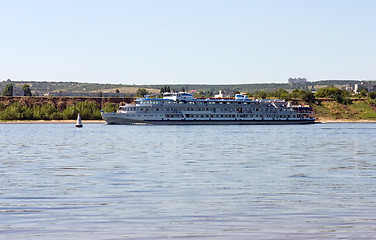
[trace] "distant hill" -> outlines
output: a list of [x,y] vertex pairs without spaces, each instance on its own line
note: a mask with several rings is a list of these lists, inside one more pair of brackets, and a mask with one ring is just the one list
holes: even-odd
[[[116,93],[116,89],[121,93],[125,93],[134,94],[140,87],[144,88],[144,86],[134,85],[112,84],[85,83],[75,82],[63,82],[41,81],[10,81],[6,81],[0,82],[0,90],[3,90],[7,84],[11,82],[14,86],[14,91],[15,95],[23,95],[22,86],[25,84],[29,85],[32,93],[36,93],[40,96],[45,94],[58,95],[63,95],[69,93],[74,95],[83,96],[95,95],[96,96],[100,93]],[[152,93],[156,93],[160,91],[160,89],[146,87],[148,91]]]
[[376,84],[376,80],[370,81],[348,80],[324,80],[312,82],[307,82],[299,84],[277,83],[245,84],[230,84],[218,85],[196,84],[177,84],[155,85],[135,85],[113,84],[86,83],[74,82],[63,82],[41,81],[12,81],[9,80],[0,82],[0,92],[4,89],[7,84],[11,82],[14,86],[14,95],[16,96],[23,95],[22,85],[27,84],[30,86],[32,93],[36,93],[40,96],[45,94],[58,95],[65,95],[90,96],[98,96],[99,92],[114,95],[117,89],[122,95],[132,96],[136,92],[138,88],[146,88],[151,93],[159,93],[160,89],[165,86],[169,86],[171,90],[173,89],[178,91],[183,88],[189,91],[193,90],[200,91],[209,91],[216,93],[220,90],[225,90],[254,93],[256,91],[273,91],[281,88],[290,91],[296,88],[308,90],[316,90],[319,88],[331,85],[344,89],[353,88],[355,84],[359,84],[363,82],[367,84]]

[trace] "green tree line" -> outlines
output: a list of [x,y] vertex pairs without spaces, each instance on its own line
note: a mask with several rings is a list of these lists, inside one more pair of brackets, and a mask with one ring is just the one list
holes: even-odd
[[[95,105],[97,104],[86,102],[80,102],[73,106],[69,106],[62,111],[59,111],[54,105],[47,103],[41,106],[37,106],[29,107],[21,104],[17,102],[5,107],[4,104],[0,103],[0,120],[73,120],[77,118],[77,114],[80,113],[82,120],[98,120],[102,119],[100,112],[100,109]],[[103,111],[108,112],[115,112],[119,105],[115,104],[109,103],[104,106]]]
[[342,90],[333,86],[329,86],[322,88],[318,89],[316,93],[312,93],[310,90],[295,89],[291,92],[281,88],[274,91],[264,92],[266,91],[256,91],[252,94],[248,94],[248,96],[257,98],[261,99],[272,98],[285,99],[283,100],[289,101],[293,99],[300,99],[308,103],[319,103],[319,98],[328,98],[332,99],[337,102],[343,104],[351,104],[352,102],[351,98],[355,97],[356,98],[361,98],[368,97],[370,102],[374,102],[376,98],[376,91],[371,92],[367,92],[367,89],[363,88],[355,95],[350,91]]
[[316,101],[315,93],[314,95],[310,90],[295,89],[290,93],[285,89],[279,88],[279,89],[272,91],[267,92],[263,91],[256,91],[252,94],[247,94],[251,97],[254,97],[259,99],[274,98],[283,99],[287,101],[289,101],[293,99],[301,99],[306,102],[308,103],[312,103]]

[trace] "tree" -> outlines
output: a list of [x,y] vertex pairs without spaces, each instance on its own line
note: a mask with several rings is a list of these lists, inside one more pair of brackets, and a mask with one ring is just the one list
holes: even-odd
[[22,90],[24,91],[24,96],[32,96],[32,95],[29,85],[25,84],[22,86]]
[[330,98],[334,98],[335,96],[342,95],[342,90],[339,89],[335,87],[329,86],[327,87],[321,88],[316,92],[316,96],[320,98],[326,98],[324,97]]
[[374,92],[371,92],[368,94],[369,98],[374,99],[376,99],[376,91],[372,91]]
[[266,99],[267,95],[268,94],[264,91],[256,91],[254,94],[255,97],[261,99],[259,98],[263,99]]
[[301,96],[302,100],[306,102],[307,103],[312,103],[316,101],[315,97],[313,93],[309,91],[305,91],[305,92],[301,94]]
[[62,114],[59,111],[54,105],[47,103],[46,103],[41,106],[34,106],[32,110],[33,110],[33,118],[36,120],[41,120],[39,119],[46,120],[58,120],[62,118]]
[[105,112],[117,112],[115,111],[119,108],[119,104],[107,103],[102,110]]
[[79,102],[75,105],[73,106],[69,106],[65,109],[63,110],[62,115],[63,119],[75,119],[77,118],[77,114],[80,113],[82,119],[88,120],[92,120],[101,119],[101,116],[99,108],[93,103],[85,101],[86,102]]
[[170,92],[170,87],[169,86],[165,86],[160,89],[160,93]]
[[136,92],[136,96],[139,97],[143,97],[148,94],[148,91],[147,90],[143,88],[139,88]]
[[360,88],[360,89],[359,91],[358,89],[359,95],[365,97],[363,96],[367,96],[368,92],[367,88]]
[[24,120],[23,110],[21,105],[19,102],[15,102],[9,106],[4,110],[0,112],[0,119],[3,120]]
[[3,96],[13,96],[13,85],[12,83],[8,83],[2,93]]
[[285,89],[280,88],[276,90],[275,93],[275,97],[280,98],[278,99],[282,99],[284,95],[285,96],[289,95],[288,94],[288,91]]
[[325,97],[334,99],[337,102],[343,104],[351,104],[351,100],[347,98],[349,95],[348,91],[342,90],[332,86],[327,86],[329,87],[321,88],[316,92],[316,97],[321,98],[325,98]]

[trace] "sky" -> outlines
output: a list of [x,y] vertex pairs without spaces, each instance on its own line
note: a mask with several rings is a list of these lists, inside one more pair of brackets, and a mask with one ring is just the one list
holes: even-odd
[[62,1],[44,0],[0,0],[0,82],[9,79],[16,81],[67,81],[97,83],[128,84],[238,84],[265,83],[286,83],[289,77],[305,77],[309,81],[338,79],[376,80],[376,1],[372,0],[110,0],[66,0]]

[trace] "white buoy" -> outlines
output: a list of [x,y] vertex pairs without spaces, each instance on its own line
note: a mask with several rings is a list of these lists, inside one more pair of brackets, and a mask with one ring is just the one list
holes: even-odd
[[83,127],[81,120],[80,113],[78,113],[77,122],[76,123],[76,127]]

